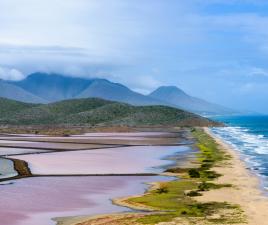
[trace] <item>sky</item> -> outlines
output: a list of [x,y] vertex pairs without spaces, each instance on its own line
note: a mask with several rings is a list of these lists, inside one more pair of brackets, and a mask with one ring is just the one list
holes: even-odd
[[0,79],[11,80],[19,80],[34,72],[62,73],[66,75],[91,78],[95,77],[106,78],[112,81],[124,84],[136,91],[143,93],[147,93],[162,85],[175,85],[192,95],[235,109],[255,111],[268,114],[268,0],[262,0],[45,0],[0,0]]

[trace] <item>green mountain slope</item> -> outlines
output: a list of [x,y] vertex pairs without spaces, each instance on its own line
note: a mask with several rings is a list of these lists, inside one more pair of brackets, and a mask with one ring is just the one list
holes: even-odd
[[[49,104],[41,104],[43,105],[20,103],[9,100],[0,101],[0,108],[6,108],[5,112],[0,114],[0,124],[5,125],[63,125],[94,126],[165,126],[209,126],[218,125],[217,123],[210,120],[188,112],[174,108],[165,106],[133,106],[128,104],[93,98],[86,99],[81,99],[67,100]],[[11,105],[15,104],[14,106],[6,107],[7,105]]]
[[36,104],[26,103],[8,99],[0,97],[0,118],[4,118],[9,116],[15,113],[22,111],[26,109],[31,109],[29,108],[35,107],[38,105]]

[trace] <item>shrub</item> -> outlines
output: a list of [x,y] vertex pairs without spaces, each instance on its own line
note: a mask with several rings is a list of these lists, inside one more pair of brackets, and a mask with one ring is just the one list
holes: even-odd
[[200,178],[200,174],[198,170],[196,169],[190,169],[188,172],[189,176],[192,178]]
[[210,184],[206,182],[202,182],[202,183],[198,185],[198,190],[201,191],[207,191],[211,188],[211,184]]
[[215,179],[221,176],[221,175],[215,172],[216,171],[211,171],[207,170],[209,171],[204,171],[203,173],[203,177],[210,179]]
[[197,191],[191,191],[186,194],[186,195],[192,197],[199,196],[203,195],[201,194]]
[[161,183],[159,187],[159,188],[156,189],[156,192],[160,194],[167,193],[168,193],[168,186],[166,184],[162,183]]

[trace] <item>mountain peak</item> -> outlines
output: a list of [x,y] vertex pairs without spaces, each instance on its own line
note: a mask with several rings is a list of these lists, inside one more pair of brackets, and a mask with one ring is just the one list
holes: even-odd
[[127,103],[135,105],[157,105],[161,104],[160,102],[154,99],[152,99],[139,93],[133,91],[127,87],[119,83],[115,83],[105,79],[96,79],[92,81],[92,82],[84,91],[79,94],[76,98],[86,98],[93,97],[100,98]]
[[202,99],[190,96],[176,86],[162,86],[157,89],[150,94],[149,96],[156,99],[167,103],[182,109],[186,110],[200,114],[221,114],[230,113],[233,111],[231,110],[216,104],[210,103]]
[[162,96],[162,98],[164,98],[168,97],[172,95],[175,95],[188,96],[184,91],[175,86],[161,86],[158,88],[149,95],[149,96],[153,97]]

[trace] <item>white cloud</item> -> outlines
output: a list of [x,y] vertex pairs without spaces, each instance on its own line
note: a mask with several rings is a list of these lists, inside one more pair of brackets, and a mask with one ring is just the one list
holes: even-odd
[[250,69],[249,75],[252,76],[259,76],[268,77],[268,70],[267,70],[263,68],[254,67]]
[[[100,77],[126,84],[131,88],[146,93],[158,86],[164,84],[180,85],[194,95],[198,95],[212,100],[221,103],[223,98],[229,103],[233,98],[228,90],[228,83],[234,83],[234,88],[253,81],[260,83],[267,83],[268,29],[268,25],[267,0],[121,0],[0,0],[0,64],[10,68],[14,68],[25,74],[37,71],[55,72],[86,77]],[[22,76],[6,69],[0,74],[0,78],[11,79],[17,79]],[[215,93],[206,95],[202,87],[208,88],[207,93]],[[263,95],[267,94],[267,90],[262,87]],[[250,90],[249,84],[243,90]],[[246,101],[246,97],[241,100]]]
[[24,78],[25,77],[23,73],[20,71],[16,69],[12,68],[4,67],[0,67],[0,79],[7,80],[20,80]]

